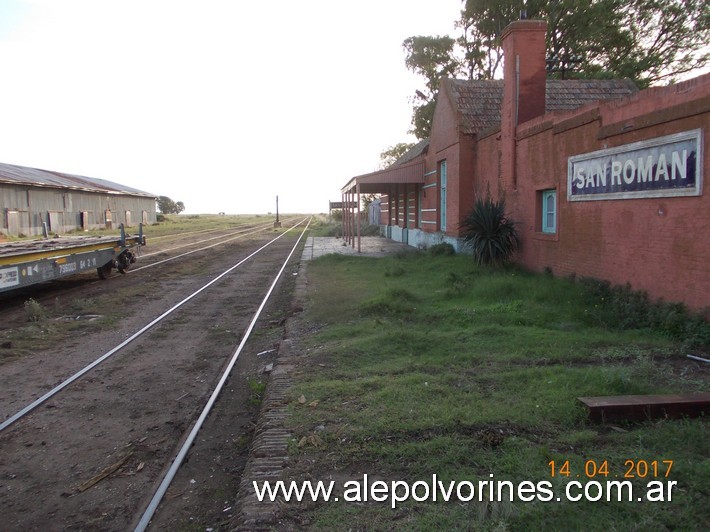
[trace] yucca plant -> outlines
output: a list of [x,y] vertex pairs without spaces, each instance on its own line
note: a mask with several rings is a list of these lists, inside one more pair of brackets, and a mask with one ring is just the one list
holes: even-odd
[[520,243],[515,226],[515,223],[506,216],[504,198],[495,202],[488,195],[485,199],[481,198],[477,199],[471,211],[460,224],[466,243],[472,247],[474,260],[480,265],[498,265],[503,264],[511,260],[515,252],[519,249]]

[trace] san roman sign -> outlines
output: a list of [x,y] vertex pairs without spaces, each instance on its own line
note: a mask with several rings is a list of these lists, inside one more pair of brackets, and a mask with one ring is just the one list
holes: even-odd
[[698,129],[690,131],[574,156],[568,159],[568,201],[578,201],[683,196],[699,196],[702,192],[702,131]]

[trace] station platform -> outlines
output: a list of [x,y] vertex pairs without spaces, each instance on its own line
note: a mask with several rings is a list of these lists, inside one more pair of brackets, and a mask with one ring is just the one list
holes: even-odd
[[361,237],[360,253],[358,253],[357,246],[357,240],[354,248],[346,243],[344,239],[339,237],[308,237],[303,251],[302,260],[306,261],[324,255],[333,253],[338,254],[369,256],[384,256],[406,250],[413,250],[410,246],[383,237],[375,236]]

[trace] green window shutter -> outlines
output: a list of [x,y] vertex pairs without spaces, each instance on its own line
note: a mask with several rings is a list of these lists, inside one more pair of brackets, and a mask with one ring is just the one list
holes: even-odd
[[440,164],[440,230],[445,232],[446,228],[446,206],[447,196],[446,192],[447,184],[447,167],[446,160],[442,160]]
[[547,190],[542,192],[542,231],[545,233],[556,233],[557,204],[556,199],[556,190]]

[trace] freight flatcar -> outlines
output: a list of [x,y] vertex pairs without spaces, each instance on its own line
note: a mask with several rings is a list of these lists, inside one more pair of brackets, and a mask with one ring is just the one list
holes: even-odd
[[127,235],[123,225],[120,226],[120,236],[83,236],[50,238],[39,240],[11,242],[0,244],[0,293],[60,278],[89,270],[96,269],[100,278],[106,279],[114,269],[124,274],[136,260],[136,255],[145,242],[141,223],[138,235]]

